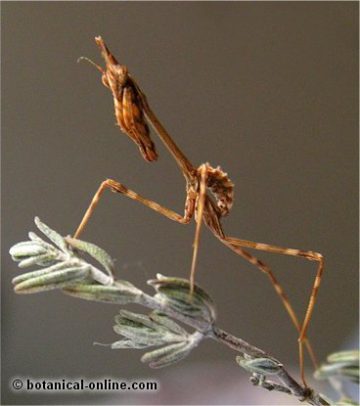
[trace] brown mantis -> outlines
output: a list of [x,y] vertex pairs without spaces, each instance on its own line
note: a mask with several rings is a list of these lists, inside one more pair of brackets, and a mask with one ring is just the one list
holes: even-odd
[[[207,163],[195,168],[186,157],[172,139],[151,109],[144,94],[125,66],[120,64],[109,50],[101,37],[94,38],[106,63],[105,69],[86,58],[79,59],[85,59],[95,66],[102,74],[102,83],[111,91],[114,102],[116,120],[122,131],[126,134],[137,144],[144,159],[148,161],[153,161],[157,159],[155,146],[150,136],[149,123],[173,157],[186,180],[186,197],[184,214],[180,215],[172,210],[141,196],[115,180],[109,179],[103,181],[94,196],[83,218],[74,235],[75,239],[80,236],[94,211],[104,191],[108,189],[137,201],[172,220],[182,224],[188,224],[193,216],[197,223],[195,233],[190,279],[192,289],[194,285],[195,267],[199,242],[202,219],[218,240],[268,276],[276,292],[279,296],[287,312],[299,335],[298,341],[299,347],[299,360],[301,377],[305,386],[304,359],[303,346],[305,345],[314,365],[317,364],[313,350],[306,335],[313,311],[324,268],[324,257],[319,253],[255,242],[227,236],[223,230],[221,223],[221,218],[229,213],[233,203],[234,185],[226,173],[222,171],[220,167],[214,168]],[[284,290],[277,280],[269,267],[246,250],[251,249],[290,256],[301,257],[317,262],[317,271],[304,319],[300,322]],[[212,193],[210,197],[208,191]]]

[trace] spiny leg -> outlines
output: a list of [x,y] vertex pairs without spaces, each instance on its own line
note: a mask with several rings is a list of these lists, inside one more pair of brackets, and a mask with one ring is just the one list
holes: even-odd
[[[315,368],[317,367],[317,362],[311,344],[304,333],[302,337],[304,322],[302,326],[284,290],[269,267],[247,251],[243,249],[241,244],[242,240],[224,236],[222,229],[220,234],[214,227],[212,223],[208,221],[217,216],[215,212],[208,212],[209,207],[205,205],[208,198],[206,195],[206,183],[208,172],[208,165],[204,164],[199,167],[198,171],[201,175],[200,189],[196,214],[197,225],[194,242],[194,250],[190,281],[192,287],[194,282],[194,276],[197,253],[199,242],[200,228],[203,216],[208,226],[218,239],[239,255],[255,266],[264,273],[267,274],[275,290],[279,296],[295,327],[299,334],[299,359],[301,376],[305,386],[306,384],[304,373],[303,356],[303,351],[302,342],[306,345],[307,350]],[[271,252],[283,253],[284,249],[272,246],[272,248],[278,250]],[[249,243],[243,246],[250,248],[255,248],[255,243]],[[293,255],[295,250],[288,249],[287,255]],[[260,244],[261,248],[265,244]]]
[[[235,251],[244,258],[254,265],[258,267],[262,272],[266,273],[270,280],[276,292],[279,296],[284,306],[300,336],[302,327],[294,310],[284,290],[269,267],[264,263],[256,258],[246,251],[238,248]],[[304,373],[304,362],[303,349],[299,341],[299,366],[302,380],[305,386],[307,386]],[[305,336],[303,339],[310,357],[315,369],[317,366],[317,361],[313,350],[309,340]]]
[[[310,251],[306,251],[295,249],[276,246],[228,237],[221,239],[221,241],[234,251],[246,259],[268,275],[276,291],[281,298],[287,311],[291,318],[299,333],[299,358],[301,377],[306,386],[304,370],[304,365],[303,344],[305,343],[315,367],[317,363],[310,345],[306,337],[306,334],[313,311],[317,296],[324,268],[324,259],[322,255],[316,252]],[[306,258],[306,259],[318,262],[317,273],[314,282],[304,319],[301,326],[292,307],[280,284],[278,283],[270,269],[254,257],[241,248],[250,248],[267,252]]]
[[[194,177],[195,170],[187,159],[171,138],[150,108],[145,97],[134,80],[134,85],[137,90],[141,98],[144,111],[148,119],[156,131],[179,165],[187,181],[191,181]],[[306,338],[306,332],[310,320],[322,274],[323,268],[323,259],[321,255],[314,253],[320,257],[316,258],[300,254],[296,256],[303,256],[309,259],[319,261],[319,266],[318,273],[314,283],[313,290],[303,324],[301,327],[293,310],[292,311],[292,317],[288,309],[292,309],[287,299],[288,306],[285,306],[296,327],[300,332],[299,343],[300,353],[302,353],[302,342],[307,343]],[[205,213],[207,218],[206,224],[211,228],[214,233],[222,242],[226,243],[219,220],[215,212],[213,213]],[[75,235],[79,235],[90,217],[97,203],[96,196],[98,200],[103,191],[101,186],[94,197],[93,201],[88,210]],[[238,240],[235,246],[227,245],[245,258],[250,256],[242,248],[236,246],[240,240]],[[185,223],[186,213],[181,221],[177,218],[173,218],[166,212],[169,209],[163,208],[166,211],[162,213],[173,220]],[[101,47],[102,40],[99,36],[96,40],[100,47],[105,49],[107,54],[111,54],[104,43]],[[116,59],[111,55],[111,60],[109,60],[109,65],[118,65]],[[290,255],[295,255],[288,252],[281,252],[279,253]],[[271,277],[272,273],[266,272],[265,269],[261,269]],[[147,204],[147,206],[159,212],[162,212],[154,208]],[[198,223],[199,233],[200,229],[201,219]],[[188,205],[193,207],[194,200]],[[113,190],[117,192],[127,194],[122,191]],[[195,236],[195,246],[198,242]],[[208,203],[205,198],[204,206]],[[250,248],[260,249],[261,248],[251,247]],[[210,222],[213,216],[214,221]],[[109,87],[104,81],[105,86]],[[180,216],[172,212],[176,216]],[[109,185],[107,187],[112,188]]]
[[94,196],[89,206],[84,215],[82,220],[75,233],[73,238],[78,238],[83,231],[96,208],[103,193],[107,188],[114,192],[122,194],[125,196],[137,201],[157,212],[176,222],[184,224],[188,223],[192,217],[194,212],[194,197],[189,192],[187,195],[185,207],[185,212],[183,216],[151,200],[145,198],[118,182],[111,179],[103,181]]
[[324,257],[319,253],[312,251],[306,251],[297,249],[281,247],[267,244],[254,242],[230,237],[226,237],[225,240],[229,243],[234,246],[250,248],[267,252],[298,257],[302,257],[312,261],[318,262],[317,274],[315,278],[311,295],[308,306],[303,323],[301,333],[300,339],[305,336],[309,324],[321,281],[322,276],[324,268]]
[[200,187],[198,196],[197,201],[196,214],[195,219],[197,224],[196,227],[194,240],[193,247],[193,254],[190,275],[190,294],[192,294],[194,290],[195,274],[198,251],[200,239],[200,234],[204,210],[206,195],[207,166],[205,164],[200,166],[199,170],[200,174]]

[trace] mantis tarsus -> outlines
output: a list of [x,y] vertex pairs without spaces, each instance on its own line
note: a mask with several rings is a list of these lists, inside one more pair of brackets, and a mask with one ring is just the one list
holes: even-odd
[[[109,179],[103,181],[94,196],[81,222],[74,235],[75,239],[80,236],[94,211],[103,192],[107,189],[124,195],[139,202],[174,221],[187,225],[194,216],[197,223],[195,233],[192,263],[190,275],[191,291],[194,285],[195,268],[199,242],[202,219],[211,231],[221,242],[267,275],[299,334],[299,360],[301,377],[305,386],[304,360],[303,345],[305,345],[315,367],[316,359],[310,343],[306,335],[313,311],[324,268],[324,259],[322,255],[316,252],[283,247],[250,241],[227,236],[224,232],[221,223],[221,218],[229,213],[233,203],[233,197],[234,185],[226,173],[222,171],[220,167],[214,168],[207,163],[195,168],[186,157],[172,139],[151,109],[144,94],[134,79],[129,73],[127,67],[119,64],[115,57],[111,53],[101,37],[94,38],[106,63],[105,69],[86,58],[80,58],[88,61],[96,67],[102,74],[102,83],[111,91],[114,102],[116,120],[122,131],[126,134],[137,144],[144,159],[151,162],[157,159],[157,153],[153,142],[150,136],[149,123],[164,144],[175,160],[186,180],[186,197],[184,214],[180,215],[172,210],[141,196],[115,180]],[[269,267],[246,250],[251,249],[273,253],[305,258],[318,264],[315,278],[304,319],[300,322],[284,290]],[[209,196],[208,190],[212,193],[213,198]]]

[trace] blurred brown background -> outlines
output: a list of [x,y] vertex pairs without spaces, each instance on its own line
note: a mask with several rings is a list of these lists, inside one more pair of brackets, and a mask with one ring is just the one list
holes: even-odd
[[[237,383],[248,376],[234,364],[234,353],[211,341],[203,343],[186,361],[167,369],[153,371],[139,361],[142,351],[116,351],[92,345],[93,341],[112,342],[119,338],[111,329],[118,307],[76,300],[56,292],[17,297],[12,291],[11,278],[20,273],[7,252],[13,243],[26,239],[35,215],[63,234],[73,233],[100,182],[110,176],[148,197],[182,213],[184,198],[184,182],[174,163],[156,139],[160,160],[152,165],[142,160],[136,146],[115,128],[112,100],[93,66],[75,61],[82,54],[102,63],[93,38],[100,33],[121,62],[127,65],[147,95],[151,106],[195,166],[205,161],[222,167],[236,184],[235,206],[223,225],[228,234],[256,241],[319,251],[326,256],[326,269],[309,333],[321,361],[329,352],[351,347],[351,336],[357,333],[358,307],[358,4],[354,2],[170,2],[2,2],[2,14],[2,404],[143,403],[265,403],[256,398],[262,390]],[[203,228],[197,279],[213,296],[218,306],[219,326],[263,348],[297,368],[297,335],[266,277],[224,247]],[[117,258],[117,275],[142,287],[156,272],[187,277],[190,268],[194,223],[186,227],[170,221],[132,201],[107,192],[83,237],[100,245]],[[10,392],[9,385],[13,376],[48,377],[133,379],[146,378],[158,380],[163,388],[157,394],[31,394]],[[259,253],[259,257],[268,262],[285,286],[299,313],[303,315],[315,274],[316,264],[303,260]],[[272,394],[265,394],[267,404],[285,402]]]

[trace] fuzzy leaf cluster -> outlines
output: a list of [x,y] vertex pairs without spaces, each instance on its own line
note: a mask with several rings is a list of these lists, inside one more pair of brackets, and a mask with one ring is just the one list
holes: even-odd
[[120,310],[120,314],[115,317],[114,331],[125,338],[111,344],[111,348],[116,349],[123,349],[128,348],[139,349],[157,346],[161,346],[160,348],[146,353],[142,356],[141,361],[148,364],[152,368],[161,368],[175,363],[186,357],[197,344],[197,335],[195,336],[190,334],[178,324],[166,315],[160,312],[154,311],[148,315],[139,314],[124,310]]
[[157,292],[155,296],[163,305],[176,312],[180,313],[186,317],[211,325],[216,320],[216,314],[215,305],[211,298],[203,289],[196,285],[195,285],[192,293],[190,289],[190,282],[186,279],[170,277],[167,277],[157,273],[157,278],[153,280],[149,280],[148,284],[152,286]]
[[344,351],[331,354],[327,358],[327,363],[324,364],[316,371],[314,375],[317,379],[322,380],[333,378],[338,378],[344,380],[348,380],[353,382],[359,384],[359,364],[360,352],[357,350],[352,350],[350,351]]
[[[38,228],[51,242],[46,241],[33,232],[28,233],[30,240],[18,243],[11,247],[9,252],[13,260],[17,262],[20,268],[24,268],[36,265],[42,268],[35,271],[29,272],[16,277],[12,281],[14,289],[17,293],[31,293],[54,289],[61,289],[85,281],[89,283],[96,282],[103,285],[111,285],[113,282],[112,270],[113,266],[112,260],[106,252],[93,244],[68,238],[62,236],[42,222],[36,216],[35,223]],[[83,252],[88,254],[100,264],[105,270],[101,270],[85,261],[79,256],[79,252]]]

